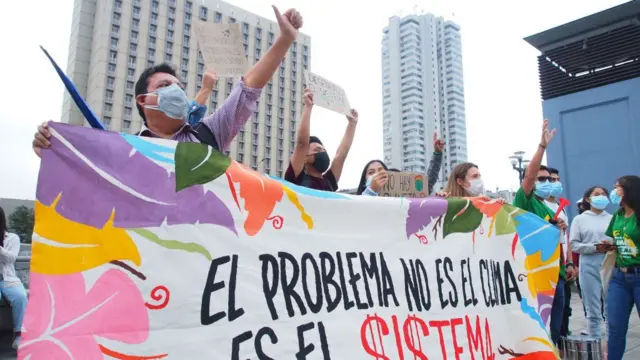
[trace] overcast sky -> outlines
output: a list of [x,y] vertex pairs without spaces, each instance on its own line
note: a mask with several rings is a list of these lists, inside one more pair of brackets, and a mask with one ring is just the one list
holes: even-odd
[[[487,188],[516,188],[518,174],[511,169],[508,157],[516,150],[523,150],[530,154],[537,146],[542,113],[536,62],[537,51],[521,38],[625,2],[616,0],[488,0],[428,0],[419,2],[423,7],[419,9],[454,20],[461,26],[469,161],[479,164]],[[34,199],[40,160],[33,154],[30,145],[38,124],[46,120],[60,120],[64,87],[37,45],[44,45],[62,68],[66,69],[73,0],[32,0],[27,3],[16,1],[3,1],[0,7],[0,42],[3,48],[0,65],[3,71],[0,97],[0,197]],[[357,134],[340,183],[341,188],[355,187],[363,167],[368,160],[382,157],[382,118],[380,45],[382,30],[390,16],[413,13],[417,1],[399,0],[376,2],[357,0],[327,0],[322,2],[303,0],[282,0],[275,4],[283,10],[294,6],[303,14],[305,22],[303,31],[312,37],[311,70],[345,87],[352,106],[360,111],[360,119]],[[322,138],[330,153],[334,153],[342,134],[338,131],[347,121],[341,116],[318,108],[312,118],[312,133]],[[273,20],[270,0],[230,0],[233,4]]]

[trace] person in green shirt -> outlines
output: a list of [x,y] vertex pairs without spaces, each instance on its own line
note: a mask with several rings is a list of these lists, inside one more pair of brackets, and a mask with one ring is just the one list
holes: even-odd
[[[540,143],[526,170],[525,176],[519,189],[516,194],[513,205],[538,216],[555,225],[564,232],[567,228],[567,224],[563,218],[554,219],[555,213],[545,202],[552,194],[554,187],[555,178],[551,176],[549,170],[541,164],[546,148],[555,135],[556,129],[550,131],[548,122],[545,118],[543,125],[541,139]],[[564,256],[560,256],[560,274],[556,287],[550,317],[550,329],[552,341],[557,345],[561,337],[560,333],[563,319],[565,294],[564,290],[565,280],[572,280],[576,275],[574,264],[568,263],[565,269]]]
[[616,264],[612,274],[607,293],[608,345],[608,360],[622,360],[625,350],[629,319],[633,306],[640,312],[640,255],[637,250],[640,245],[640,176],[623,176],[617,180],[615,187],[610,194],[611,203],[621,206],[614,215],[605,234],[613,239],[613,244],[605,242],[596,245],[598,252],[616,251]]

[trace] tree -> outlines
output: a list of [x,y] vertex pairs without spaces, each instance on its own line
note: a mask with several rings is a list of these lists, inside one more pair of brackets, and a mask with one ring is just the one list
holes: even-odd
[[8,225],[9,231],[17,234],[20,238],[23,243],[31,243],[34,225],[34,210],[23,205],[16,208],[13,213],[9,216],[8,221]]

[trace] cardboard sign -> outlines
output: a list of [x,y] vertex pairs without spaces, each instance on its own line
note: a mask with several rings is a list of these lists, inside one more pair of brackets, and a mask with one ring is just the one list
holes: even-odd
[[237,77],[242,76],[247,72],[248,66],[248,61],[246,57],[242,40],[242,31],[239,23],[217,23],[197,21],[194,27],[194,32],[207,69],[215,70],[218,77]]
[[428,196],[428,180],[425,174],[405,172],[398,172],[388,171],[388,183],[382,188],[381,196],[392,197],[422,198]]
[[314,104],[319,106],[339,113],[345,115],[350,115],[351,109],[348,99],[344,90],[339,86],[322,77],[305,70],[304,74],[308,87],[314,95]]
[[203,144],[133,136],[51,122],[51,148],[43,152],[37,189],[29,297],[18,358],[23,359],[303,359],[489,359],[500,358],[555,359],[546,329],[559,272],[559,230],[533,214],[510,206],[478,199],[444,198],[398,199],[348,195],[312,190],[257,173]]

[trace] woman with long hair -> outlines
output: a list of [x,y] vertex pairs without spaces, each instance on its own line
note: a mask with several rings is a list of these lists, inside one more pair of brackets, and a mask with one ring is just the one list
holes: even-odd
[[12,345],[14,349],[18,348],[20,342],[22,325],[27,303],[27,297],[25,289],[20,279],[16,276],[15,265],[20,249],[20,239],[16,234],[8,232],[7,221],[4,211],[0,206],[0,271],[2,278],[0,281],[0,297],[5,297],[11,308],[12,314],[14,333],[14,340]]
[[624,176],[619,178],[610,194],[610,199],[613,204],[620,206],[614,215],[605,233],[609,237],[613,238],[613,243],[603,242],[596,245],[602,251],[616,250],[616,264],[613,270],[608,288],[607,303],[608,331],[608,360],[622,360],[625,351],[629,320],[633,305],[640,311],[640,256],[638,249],[640,242],[640,177],[636,176]]
[[586,210],[572,220],[570,231],[570,243],[572,251],[579,254],[579,268],[580,290],[588,324],[588,333],[592,338],[602,338],[601,326],[603,318],[602,310],[603,294],[603,288],[600,271],[605,255],[604,248],[595,246],[607,238],[605,232],[613,216],[604,209],[610,204],[609,195],[606,189],[600,186],[593,186],[585,192],[582,201],[582,205]]
[[388,178],[387,174],[389,170],[385,164],[380,160],[375,159],[368,162],[365,166],[363,170],[356,194],[360,195],[377,196],[387,182]]
[[483,196],[485,193],[484,183],[477,165],[470,162],[466,162],[457,165],[453,170],[446,187],[441,195],[453,197],[470,197]]

